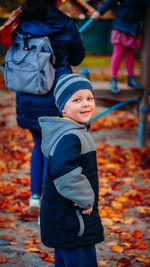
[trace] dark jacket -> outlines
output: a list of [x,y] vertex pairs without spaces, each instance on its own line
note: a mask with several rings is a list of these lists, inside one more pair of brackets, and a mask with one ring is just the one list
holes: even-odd
[[[98,181],[96,155],[95,147],[92,139],[85,125],[77,123],[71,120],[60,118],[48,118],[44,117],[39,119],[40,125],[42,129],[42,150],[45,156],[49,158],[48,163],[46,178],[40,210],[40,217],[41,239],[44,244],[49,247],[72,248],[95,244],[104,240],[103,231],[98,209],[98,192],[99,188]],[[85,215],[80,212],[84,209],[88,209],[93,206],[93,212],[89,215]],[[76,202],[77,207],[73,206]]]
[[[56,70],[55,79],[53,87],[49,93],[45,95],[34,95],[25,93],[17,92],[16,95],[16,101],[17,121],[19,126],[23,128],[27,128],[33,130],[40,130],[38,121],[38,117],[43,116],[55,116],[59,115],[59,112],[55,105],[53,94],[54,88],[59,77],[63,74],[67,74],[72,72],[70,65],[76,66],[82,61],[85,55],[85,51],[84,46],[76,26],[71,18],[70,18],[55,7],[48,7],[48,14],[45,22],[49,24],[49,35],[54,53],[56,58]],[[34,21],[30,21],[26,26],[26,33],[30,33],[35,35],[40,33],[40,35],[45,34],[44,27],[38,28],[32,27],[32,22],[35,26]],[[22,21],[18,29],[18,30],[23,32]]]
[[146,4],[146,0],[107,0],[98,8],[98,12],[102,15],[111,8],[115,16],[113,23],[113,28],[121,32],[123,32],[129,35],[135,36],[139,34],[141,30],[140,23],[143,20],[145,11]]

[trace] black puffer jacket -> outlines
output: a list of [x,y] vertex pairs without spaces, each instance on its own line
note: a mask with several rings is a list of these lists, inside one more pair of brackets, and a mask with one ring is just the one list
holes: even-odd
[[[56,8],[49,6],[46,21],[49,25],[49,35],[56,59],[56,72],[55,79],[53,87],[49,93],[45,95],[36,95],[18,92],[17,91],[16,98],[16,103],[17,119],[19,127],[35,130],[40,130],[38,121],[38,117],[45,116],[55,116],[59,115],[59,112],[55,105],[53,94],[54,88],[59,77],[63,74],[67,74],[72,72],[70,65],[76,66],[82,61],[85,55],[85,49],[77,28],[73,21],[73,20]],[[37,33],[35,29],[36,28],[32,28],[32,21],[29,21],[29,27],[28,32],[32,34],[39,34],[39,30],[42,35],[42,29],[37,29]]]
[[[49,158],[47,168],[46,178],[40,210],[40,217],[41,239],[44,244],[49,247],[74,248],[86,246],[98,243],[104,240],[103,228],[99,214],[98,205],[99,186],[97,170],[96,152],[94,144],[86,125],[77,123],[69,119],[49,117],[49,118],[43,117],[38,119],[42,130],[42,150],[45,156]],[[91,208],[93,207],[92,213],[90,215],[82,214],[82,210]],[[73,206],[75,202],[78,206]]]
[[113,28],[121,32],[134,36],[140,33],[140,21],[143,20],[146,6],[146,0],[119,0],[107,0],[98,8],[98,12],[102,15],[111,8],[115,16],[115,18],[113,22]]

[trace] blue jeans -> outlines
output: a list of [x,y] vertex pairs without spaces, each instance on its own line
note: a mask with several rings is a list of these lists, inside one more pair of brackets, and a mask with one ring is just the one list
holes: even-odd
[[45,181],[46,173],[47,158],[43,155],[41,148],[41,140],[42,138],[41,133],[40,131],[32,130],[31,133],[33,138],[34,144],[32,152],[31,161],[31,194],[38,194],[40,197],[42,193],[42,189]]
[[56,248],[54,249],[55,257],[55,267],[98,267],[96,256],[96,250],[94,245],[92,245],[90,246],[77,248],[75,249],[68,249]]

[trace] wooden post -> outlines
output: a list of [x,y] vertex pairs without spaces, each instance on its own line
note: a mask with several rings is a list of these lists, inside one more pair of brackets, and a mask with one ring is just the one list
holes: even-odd
[[146,143],[147,135],[147,129],[148,125],[147,124],[148,104],[148,90],[150,90],[150,0],[147,0],[146,17],[145,15],[144,28],[143,45],[142,60],[141,79],[141,80],[144,90],[143,94],[139,107],[139,119],[137,131],[137,146],[140,147],[144,147]]

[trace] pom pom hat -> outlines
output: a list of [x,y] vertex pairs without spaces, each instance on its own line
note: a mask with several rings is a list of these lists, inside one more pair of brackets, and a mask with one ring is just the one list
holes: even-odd
[[90,89],[94,97],[94,91],[93,93],[92,85],[89,80],[78,74],[63,74],[59,79],[54,90],[55,103],[59,110],[61,112],[64,106],[67,101],[76,91],[84,89]]

